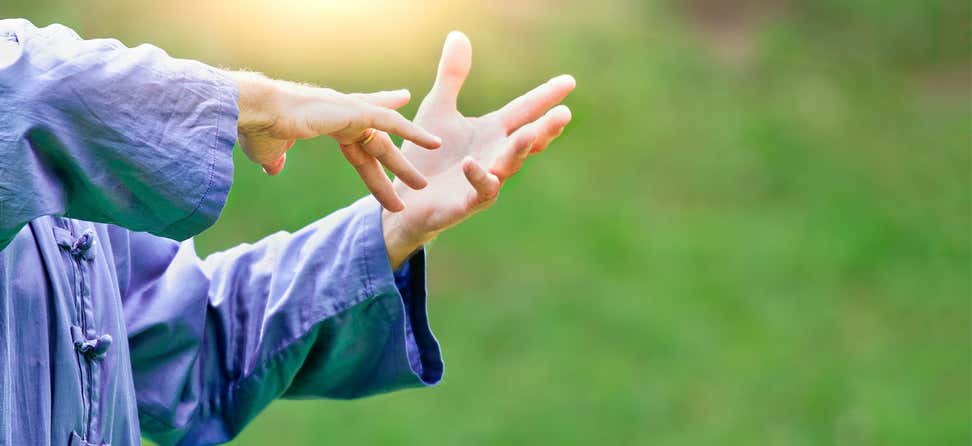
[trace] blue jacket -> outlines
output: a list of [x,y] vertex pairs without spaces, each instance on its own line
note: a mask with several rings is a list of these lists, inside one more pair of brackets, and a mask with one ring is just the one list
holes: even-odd
[[211,444],[229,440],[275,398],[352,398],[440,381],[443,366],[438,345],[427,322],[424,251],[418,252],[396,273],[390,267],[382,236],[379,205],[369,196],[292,234],[283,232],[200,259],[189,239],[216,221],[231,186],[237,111],[237,86],[222,73],[198,62],[174,59],[152,45],[127,48],[115,40],[84,40],[59,24],[39,29],[24,20],[0,20],[0,106],[0,445],[137,445],[142,434],[161,444]]

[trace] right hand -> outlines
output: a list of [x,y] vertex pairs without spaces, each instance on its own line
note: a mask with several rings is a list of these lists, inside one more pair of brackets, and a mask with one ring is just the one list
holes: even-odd
[[405,184],[414,189],[424,188],[428,183],[427,179],[402,155],[386,132],[393,133],[426,149],[436,149],[442,144],[440,139],[407,119],[394,110],[408,103],[410,96],[408,90],[386,91],[363,94],[347,94],[328,89],[269,79],[256,73],[244,72],[228,72],[239,84],[239,104],[238,137],[241,148],[250,160],[261,165],[268,175],[277,175],[286,163],[286,153],[297,140],[329,135],[338,142],[345,157],[356,170],[370,191],[385,209],[394,212],[403,210],[405,206],[383,169],[382,164]]
[[452,32],[446,39],[434,86],[419,108],[414,122],[433,130],[445,140],[443,147],[435,152],[428,152],[409,142],[403,143],[403,152],[430,180],[429,186],[420,191],[411,190],[396,182],[408,208],[402,213],[383,213],[383,234],[392,268],[397,268],[410,254],[444,230],[493,205],[504,182],[519,171],[528,156],[542,152],[561,133],[572,117],[569,108],[560,104],[576,86],[574,78],[568,75],[557,76],[490,113],[477,117],[465,117],[457,108],[457,99],[472,62],[472,47],[467,37],[459,32]]

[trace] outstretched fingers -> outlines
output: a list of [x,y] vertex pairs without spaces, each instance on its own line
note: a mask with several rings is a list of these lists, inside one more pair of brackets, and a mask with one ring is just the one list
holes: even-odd
[[488,172],[478,163],[470,157],[465,157],[462,163],[462,169],[466,178],[473,187],[474,191],[470,198],[470,202],[475,206],[495,200],[500,190],[501,182],[498,177]]
[[521,127],[538,119],[552,107],[561,102],[576,86],[576,80],[571,75],[561,75],[554,78],[513,100],[496,112],[508,135]]

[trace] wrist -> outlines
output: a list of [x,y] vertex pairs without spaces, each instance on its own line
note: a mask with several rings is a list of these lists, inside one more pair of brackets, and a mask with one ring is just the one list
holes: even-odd
[[432,240],[438,233],[432,232],[416,231],[404,224],[401,219],[400,213],[392,213],[382,208],[381,221],[382,219],[382,230],[388,256],[392,269],[397,269],[404,261],[425,244]]
[[276,87],[275,82],[260,73],[245,71],[225,71],[236,83],[238,88],[238,102],[239,112],[237,125],[239,133],[244,133],[267,128],[272,122],[272,114],[267,112],[276,95]]

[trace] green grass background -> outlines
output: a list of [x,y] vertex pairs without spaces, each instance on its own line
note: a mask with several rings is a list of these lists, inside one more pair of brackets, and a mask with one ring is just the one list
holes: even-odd
[[[687,1],[391,2],[333,3],[343,16],[315,6],[290,33],[283,33],[301,2],[241,2],[60,2],[7,0],[0,7],[0,15],[67,24],[88,37],[114,36],[131,45],[149,41],[178,56],[356,91],[409,87],[416,99],[403,111],[409,117],[431,84],[440,43],[450,28],[467,31],[475,48],[474,67],[460,105],[469,115],[487,112],[554,74],[573,73],[580,86],[567,102],[576,117],[564,136],[509,183],[496,207],[439,238],[429,249],[430,313],[447,365],[444,381],[436,388],[406,391],[357,401],[281,401],[273,404],[231,444],[573,444],[970,445],[970,6],[961,1]],[[297,143],[283,176],[269,179],[237,153],[236,181],[223,216],[198,242],[204,254],[280,230],[295,230],[366,193],[333,143],[324,139]]]

